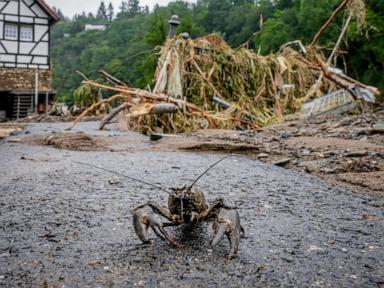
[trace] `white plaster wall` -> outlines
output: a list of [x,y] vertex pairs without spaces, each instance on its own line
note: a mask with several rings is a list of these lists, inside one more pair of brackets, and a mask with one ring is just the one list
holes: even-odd
[[35,13],[38,17],[44,18],[48,18],[48,16],[45,12],[45,11],[42,10],[38,4],[34,4],[31,8]]
[[0,2],[0,9],[2,9],[6,4],[6,2]]
[[29,6],[30,6],[36,1],[34,0],[24,0],[25,3]]
[[28,16],[35,17],[35,15],[28,6],[26,6],[21,0],[20,5],[20,16]]
[[47,55],[48,57],[49,46],[48,48],[48,43],[41,42],[39,43],[38,43],[36,47],[35,47],[31,53],[33,55]]
[[45,33],[48,32],[48,26],[46,25],[35,25],[34,33],[35,35],[35,41],[41,41],[42,38]]
[[4,40],[2,42],[3,46],[7,49],[8,53],[18,54],[16,53],[18,53],[17,49],[18,47],[18,43],[14,41],[10,41]]
[[11,14],[18,15],[18,6],[19,8],[18,2],[13,1],[9,1],[8,5],[4,8],[3,13],[6,14]]
[[20,17],[20,22],[23,23],[33,23],[33,18],[29,17]]
[[32,58],[32,56],[17,56],[17,62],[20,63],[27,63],[27,64],[31,62]]
[[18,16],[10,15],[5,15],[5,20],[8,21],[12,21],[17,22],[19,21],[19,17]]
[[47,24],[48,26],[48,19],[44,19],[36,18],[35,21],[36,23],[41,24]]
[[5,62],[14,62],[16,61],[16,57],[13,55],[0,55],[0,61]]
[[30,42],[24,42],[20,43],[20,54],[29,54],[33,48],[35,44],[36,43]]
[[39,57],[35,56],[32,63],[35,64],[42,64],[46,65],[48,61],[47,57]]

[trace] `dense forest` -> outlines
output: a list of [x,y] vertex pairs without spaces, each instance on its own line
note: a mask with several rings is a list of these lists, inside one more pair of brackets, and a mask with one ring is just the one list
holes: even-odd
[[[222,36],[232,47],[236,47],[248,41],[250,49],[265,54],[277,51],[281,45],[289,41],[300,40],[305,44],[309,44],[315,34],[337,6],[341,0],[198,0],[195,4],[184,1],[175,1],[164,7],[157,6],[151,11],[146,7],[141,7],[138,0],[122,1],[118,8],[107,2],[102,1],[96,15],[82,13],[70,19],[61,14],[62,21],[55,25],[52,35],[52,56],[54,71],[54,86],[58,93],[59,99],[69,104],[73,103],[73,92],[83,79],[74,71],[79,70],[92,79],[98,79],[98,70],[102,69],[134,86],[143,88],[150,85],[157,62],[157,47],[165,41],[168,31],[168,21],[174,13],[180,16],[181,24],[178,28],[178,32],[188,32],[193,38],[215,32]],[[351,22],[347,36],[339,51],[338,66],[346,70],[348,74],[368,84],[377,86],[384,91],[384,0],[366,0],[367,16],[367,23],[362,32],[357,29],[357,23]],[[330,53],[339,35],[346,17],[342,12],[336,20],[321,38],[319,45],[324,54]],[[105,31],[85,31],[85,24],[103,24],[107,27]]]

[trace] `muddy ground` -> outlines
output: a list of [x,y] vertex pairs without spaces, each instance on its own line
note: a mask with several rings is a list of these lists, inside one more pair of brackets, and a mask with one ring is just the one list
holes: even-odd
[[[68,133],[63,134],[67,124],[29,124],[23,133],[0,142],[0,157],[2,166],[0,173],[0,287],[260,287],[384,287],[384,199],[377,194],[358,193],[332,185],[308,174],[261,162],[253,155],[239,155],[224,161],[199,182],[196,188],[205,192],[209,201],[224,196],[230,204],[238,206],[247,237],[241,241],[238,257],[230,261],[225,258],[229,245],[225,241],[214,249],[209,245],[211,230],[210,225],[202,225],[190,232],[182,227],[169,229],[176,239],[183,240],[184,246],[180,251],[155,238],[151,245],[143,245],[133,236],[130,209],[149,200],[166,204],[166,195],[142,184],[133,182],[118,176],[74,163],[80,161],[102,166],[166,187],[173,187],[192,182],[206,167],[222,157],[221,150],[214,152],[181,151],[167,143],[188,142],[190,147],[201,144],[201,139],[208,136],[198,135],[182,140],[174,138],[151,142],[147,137],[133,133],[112,130],[102,132],[96,131],[97,123],[81,123],[74,131],[84,131],[96,145],[80,145],[88,149],[80,149],[76,146],[61,146],[61,136],[68,140]],[[229,145],[255,145],[234,137]],[[274,153],[259,151],[275,157]]]
[[317,176],[333,185],[341,186],[359,193],[375,194],[384,198],[384,108],[380,108],[372,113],[366,113],[362,115],[345,115],[332,117],[328,116],[303,120],[289,121],[283,124],[268,127],[259,132],[239,131],[205,130],[189,135],[188,141],[179,138],[175,139],[166,139],[158,146],[170,146],[193,151],[211,151],[235,153],[246,155],[264,162]]

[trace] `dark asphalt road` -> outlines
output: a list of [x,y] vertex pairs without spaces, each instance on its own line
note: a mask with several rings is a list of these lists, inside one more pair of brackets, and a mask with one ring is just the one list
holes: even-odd
[[[34,287],[49,284],[45,287],[301,287],[384,287],[384,199],[358,194],[332,187],[312,177],[269,165],[244,157],[229,158],[218,166],[199,182],[196,188],[204,192],[209,201],[224,196],[230,204],[239,205],[242,224],[246,231],[246,238],[241,240],[239,255],[230,262],[225,257],[228,251],[228,243],[224,242],[214,249],[209,245],[211,234],[210,225],[203,225],[190,233],[182,228],[168,228],[185,246],[179,251],[155,237],[152,245],[143,246],[133,235],[130,209],[149,200],[165,205],[167,196],[151,188],[105,172],[74,164],[75,160],[103,166],[168,188],[188,184],[206,168],[220,158],[221,154],[172,152],[77,152],[3,141],[0,145],[0,287]],[[61,124],[38,124],[30,127],[28,135],[48,132],[66,127]],[[94,124],[81,124],[77,129],[92,131]],[[114,132],[101,132],[108,134],[121,135]],[[123,133],[142,139],[139,135]],[[121,144],[117,135],[116,146]]]

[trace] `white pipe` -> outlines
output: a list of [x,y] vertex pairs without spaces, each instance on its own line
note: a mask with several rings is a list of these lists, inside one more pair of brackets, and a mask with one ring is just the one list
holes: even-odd
[[39,85],[39,74],[37,69],[36,68],[35,75],[35,112],[38,113],[38,101]]
[[46,91],[45,98],[45,111],[46,115],[48,115],[48,111],[49,99],[49,93],[50,92]]

